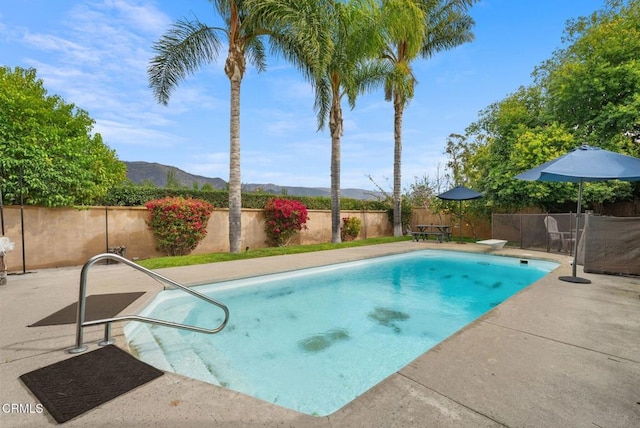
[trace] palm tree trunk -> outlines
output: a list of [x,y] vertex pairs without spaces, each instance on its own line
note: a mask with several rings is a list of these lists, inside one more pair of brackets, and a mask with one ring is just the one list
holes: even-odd
[[241,235],[242,231],[241,220],[242,213],[241,208],[241,179],[240,156],[240,94],[241,84],[245,68],[245,57],[237,46],[229,46],[229,54],[225,66],[225,71],[230,81],[230,161],[229,184],[229,241],[231,253],[239,253],[241,249]]
[[398,237],[403,235],[402,224],[401,201],[401,165],[402,143],[402,123],[404,104],[400,96],[394,93],[394,165],[393,202],[393,228],[394,236]]
[[341,138],[343,130],[343,123],[342,112],[339,97],[334,96],[334,100],[329,115],[329,127],[332,141],[331,148],[331,209],[332,231],[332,243],[341,243],[341,238],[340,229],[341,223],[340,200],[340,152]]

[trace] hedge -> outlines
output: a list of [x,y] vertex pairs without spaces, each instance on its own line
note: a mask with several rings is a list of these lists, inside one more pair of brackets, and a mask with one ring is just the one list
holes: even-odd
[[[116,206],[143,206],[150,201],[167,197],[179,197],[199,199],[209,202],[216,208],[228,208],[228,190],[212,190],[175,189],[140,186],[122,186],[111,190],[97,205]],[[283,196],[262,192],[260,193],[242,193],[242,207],[250,209],[263,209],[269,199],[276,197],[284,199],[294,199],[300,201],[310,210],[331,210],[331,197]],[[383,201],[375,200],[362,200],[350,198],[341,198],[341,210],[388,210],[390,206]]]

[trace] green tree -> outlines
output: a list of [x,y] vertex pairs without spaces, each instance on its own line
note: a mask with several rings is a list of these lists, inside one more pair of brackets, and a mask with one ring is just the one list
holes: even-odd
[[378,31],[379,24],[376,1],[371,0],[353,0],[347,3],[337,1],[332,4],[333,17],[325,23],[331,32],[333,40],[331,55],[327,65],[314,73],[312,82],[315,92],[315,104],[318,120],[318,129],[323,129],[328,123],[331,139],[331,177],[332,243],[341,243],[340,186],[340,166],[341,138],[343,134],[343,121],[342,100],[346,96],[350,107],[354,109],[357,96],[382,84],[388,69],[383,63],[372,59],[379,53],[382,46]]
[[[145,187],[157,188],[156,187],[158,186],[149,178],[145,178],[141,184],[140,182],[140,186]],[[132,182],[131,185],[134,185]]]
[[564,123],[581,140],[610,149],[626,151],[636,156],[640,154],[640,148],[633,141],[640,141],[640,1],[607,0],[605,9],[568,22],[564,39],[569,44],[566,48],[556,51],[551,59],[538,68],[535,73],[538,82],[548,93],[548,105],[554,119]]
[[176,174],[176,170],[170,168],[167,172],[166,184],[165,187],[171,189],[178,189],[182,187],[181,182],[177,179]]
[[452,183],[456,186],[461,185],[469,185],[470,177],[474,172],[469,170],[470,163],[469,161],[473,153],[475,146],[467,142],[466,136],[458,134],[450,134],[446,141],[445,154],[449,157],[445,167],[451,172],[445,175],[448,182]]
[[322,3],[311,0],[271,0],[259,1],[237,0],[210,0],[215,10],[225,22],[223,27],[208,26],[196,19],[191,20],[183,19],[177,21],[154,45],[156,56],[152,59],[148,68],[149,82],[157,100],[166,106],[172,92],[180,81],[197,71],[203,65],[217,60],[223,36],[229,45],[224,69],[230,83],[230,152],[229,193],[229,233],[230,251],[235,254],[241,250],[241,180],[240,157],[240,95],[241,85],[248,61],[260,72],[266,69],[265,44],[261,37],[270,36],[270,47],[307,73],[315,61],[319,61],[324,51],[324,28],[316,24],[322,22],[314,15],[322,10]]
[[390,64],[390,71],[386,78],[385,87],[385,100],[393,102],[394,112],[394,175],[393,196],[394,218],[394,236],[402,236],[401,207],[401,164],[402,142],[402,124],[404,109],[413,97],[416,80],[410,64],[418,58],[428,59],[438,52],[451,49],[461,44],[472,41],[474,37],[471,31],[475,21],[465,12],[478,0],[382,0],[382,30],[385,46],[381,57]]
[[446,178],[441,173],[439,165],[434,178],[426,174],[421,177],[414,177],[414,182],[410,185],[406,195],[406,197],[411,205],[416,207],[421,206],[435,212],[434,205],[438,205],[438,201],[442,201],[435,196],[447,190],[448,187]]
[[[468,128],[466,138],[467,149],[474,154],[466,160],[465,169],[476,188],[485,191],[485,200],[494,206],[511,209],[534,205],[552,210],[566,203],[575,201],[577,191],[574,184],[526,182],[513,179],[516,174],[559,156],[585,142],[611,150],[638,156],[640,149],[637,143],[640,139],[640,66],[638,54],[640,50],[640,2],[609,0],[604,10],[568,22],[564,40],[568,45],[534,71],[535,85],[526,88],[521,87],[513,94],[484,110],[477,121]],[[632,197],[633,186],[627,182],[605,182],[585,185],[584,200],[585,204],[621,200]]]
[[[528,205],[534,200],[548,205],[550,193],[541,194],[535,189],[540,183],[522,181],[513,179],[516,174],[549,160],[554,156],[542,160],[542,156],[565,151],[576,144],[571,134],[559,124],[548,124],[543,94],[539,87],[522,87],[502,101],[493,104],[481,112],[480,119],[468,128],[466,138],[456,142],[464,147],[455,149],[460,152],[468,151],[474,154],[465,157],[464,168],[471,177],[470,184],[475,188],[484,192],[484,200],[491,205],[507,208],[517,208]],[[539,150],[544,147],[544,154]],[[560,187],[555,183],[556,190]]]
[[5,203],[14,204],[20,202],[20,195],[26,204],[49,206],[70,206],[76,204],[90,204],[105,195],[107,191],[124,180],[126,173],[126,166],[118,160],[116,154],[104,144],[100,135],[92,133],[94,122],[85,111],[67,103],[59,95],[48,95],[42,80],[37,78],[35,69],[0,67],[0,168],[2,193]]
[[[567,126],[556,121],[549,121],[542,93],[538,87],[523,88],[483,112],[481,119],[470,127],[470,143],[463,149],[471,151],[472,155],[464,159],[464,169],[468,174],[472,186],[484,192],[483,201],[495,208],[500,207],[507,210],[517,209],[527,206],[539,206],[548,210],[553,210],[568,201],[575,202],[577,193],[576,185],[569,183],[527,182],[514,179],[515,175],[555,158],[575,148],[581,143]],[[585,184],[584,203],[612,201],[630,197],[631,184],[623,182],[608,182]]]

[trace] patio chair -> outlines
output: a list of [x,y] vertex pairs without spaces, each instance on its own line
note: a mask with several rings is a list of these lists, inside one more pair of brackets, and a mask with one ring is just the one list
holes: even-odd
[[547,232],[548,239],[547,240],[547,252],[549,252],[552,245],[557,245],[559,251],[567,252],[569,250],[569,246],[573,247],[573,243],[575,242],[575,238],[572,232],[560,232],[558,229],[557,221],[555,218],[548,216],[544,217],[544,221]]

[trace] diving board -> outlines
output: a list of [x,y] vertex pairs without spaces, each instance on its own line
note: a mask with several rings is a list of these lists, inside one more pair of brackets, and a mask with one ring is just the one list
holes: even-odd
[[475,242],[478,244],[490,246],[489,247],[493,250],[503,249],[504,245],[509,241],[505,240],[494,239],[490,239],[488,240],[484,240]]

